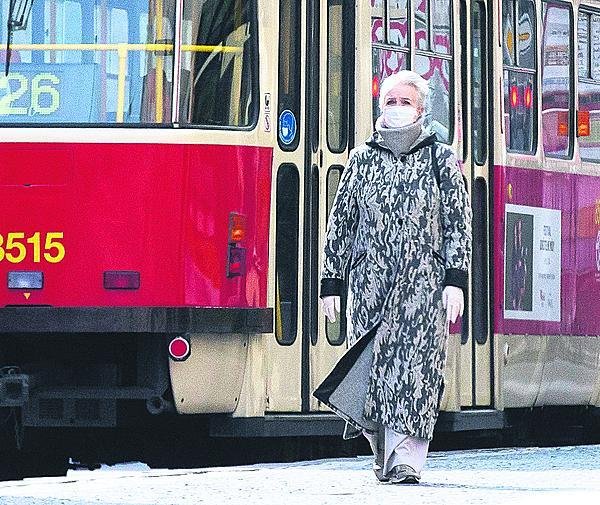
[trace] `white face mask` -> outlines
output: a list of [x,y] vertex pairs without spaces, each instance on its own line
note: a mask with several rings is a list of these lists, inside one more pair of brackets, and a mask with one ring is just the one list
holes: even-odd
[[400,128],[411,124],[415,122],[418,116],[417,110],[413,107],[408,105],[395,105],[384,108],[383,113],[383,125],[389,128]]

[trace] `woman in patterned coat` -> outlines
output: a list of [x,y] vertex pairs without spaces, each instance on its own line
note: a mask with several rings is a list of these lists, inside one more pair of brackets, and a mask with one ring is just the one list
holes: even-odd
[[[471,213],[467,189],[455,155],[449,147],[436,142],[435,136],[423,128],[424,105],[428,90],[428,82],[412,71],[402,71],[387,78],[382,84],[380,94],[381,117],[376,121],[376,130],[367,142],[352,151],[341,179],[329,218],[321,279],[321,296],[325,316],[334,322],[346,284],[348,288],[348,333],[352,347],[317,391],[315,395],[367,436],[376,455],[374,469],[379,480],[397,483],[415,483],[419,481],[439,409],[442,394],[449,322],[462,315],[471,252]],[[354,415],[350,413],[358,400]]]

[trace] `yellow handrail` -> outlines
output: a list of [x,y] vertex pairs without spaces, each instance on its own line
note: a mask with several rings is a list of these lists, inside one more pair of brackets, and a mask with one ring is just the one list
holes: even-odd
[[[163,76],[164,62],[162,58],[157,58],[156,61],[155,86],[155,121],[158,123],[162,123],[163,117],[163,106],[162,102],[163,94]],[[156,37],[159,41],[163,39],[163,4],[162,0],[157,0],[155,7],[156,9],[156,14],[154,19],[156,26]]]
[[[84,51],[88,50],[93,51],[118,51],[120,47],[124,47],[128,51],[171,51],[175,48],[173,44],[159,44],[155,43],[141,44],[119,43],[109,43],[93,44],[11,44],[11,50],[15,50],[70,51]],[[232,53],[241,53],[244,47],[233,46],[211,45],[184,45],[180,46],[183,52],[204,52],[209,53],[213,52]]]
[[[132,51],[165,52],[174,50],[174,44],[156,43],[146,44],[112,43],[70,44],[11,44],[11,50],[36,51],[117,51],[119,60],[119,70],[117,88],[118,89],[116,123],[123,123],[124,117],[127,64],[128,53]],[[201,52],[210,53],[214,52],[229,53],[239,53],[243,52],[243,47],[215,45],[181,45],[181,52]],[[158,59],[156,73],[156,122],[162,123],[162,99],[163,89],[162,72],[163,60]]]

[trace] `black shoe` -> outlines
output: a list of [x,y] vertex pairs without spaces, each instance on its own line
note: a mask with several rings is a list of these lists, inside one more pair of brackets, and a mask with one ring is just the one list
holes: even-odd
[[394,467],[390,472],[389,477],[389,481],[393,484],[418,484],[420,479],[420,474],[409,465],[402,464]]

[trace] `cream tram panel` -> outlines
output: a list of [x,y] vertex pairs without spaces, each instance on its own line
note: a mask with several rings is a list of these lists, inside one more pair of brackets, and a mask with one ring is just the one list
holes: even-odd
[[501,391],[504,407],[530,407],[534,405],[540,390],[544,364],[544,359],[548,342],[548,337],[540,336],[515,336],[511,335],[497,338],[501,344],[498,359],[502,361],[502,376]]
[[191,348],[190,356],[184,361],[178,362],[171,360],[169,364],[171,374],[173,398],[178,413],[185,414],[214,413],[225,413],[234,411],[238,403],[242,386],[248,348],[248,335],[242,334],[192,334],[188,336]]
[[535,405],[588,405],[592,399],[598,375],[600,343],[598,338],[586,336],[549,336],[540,392]]

